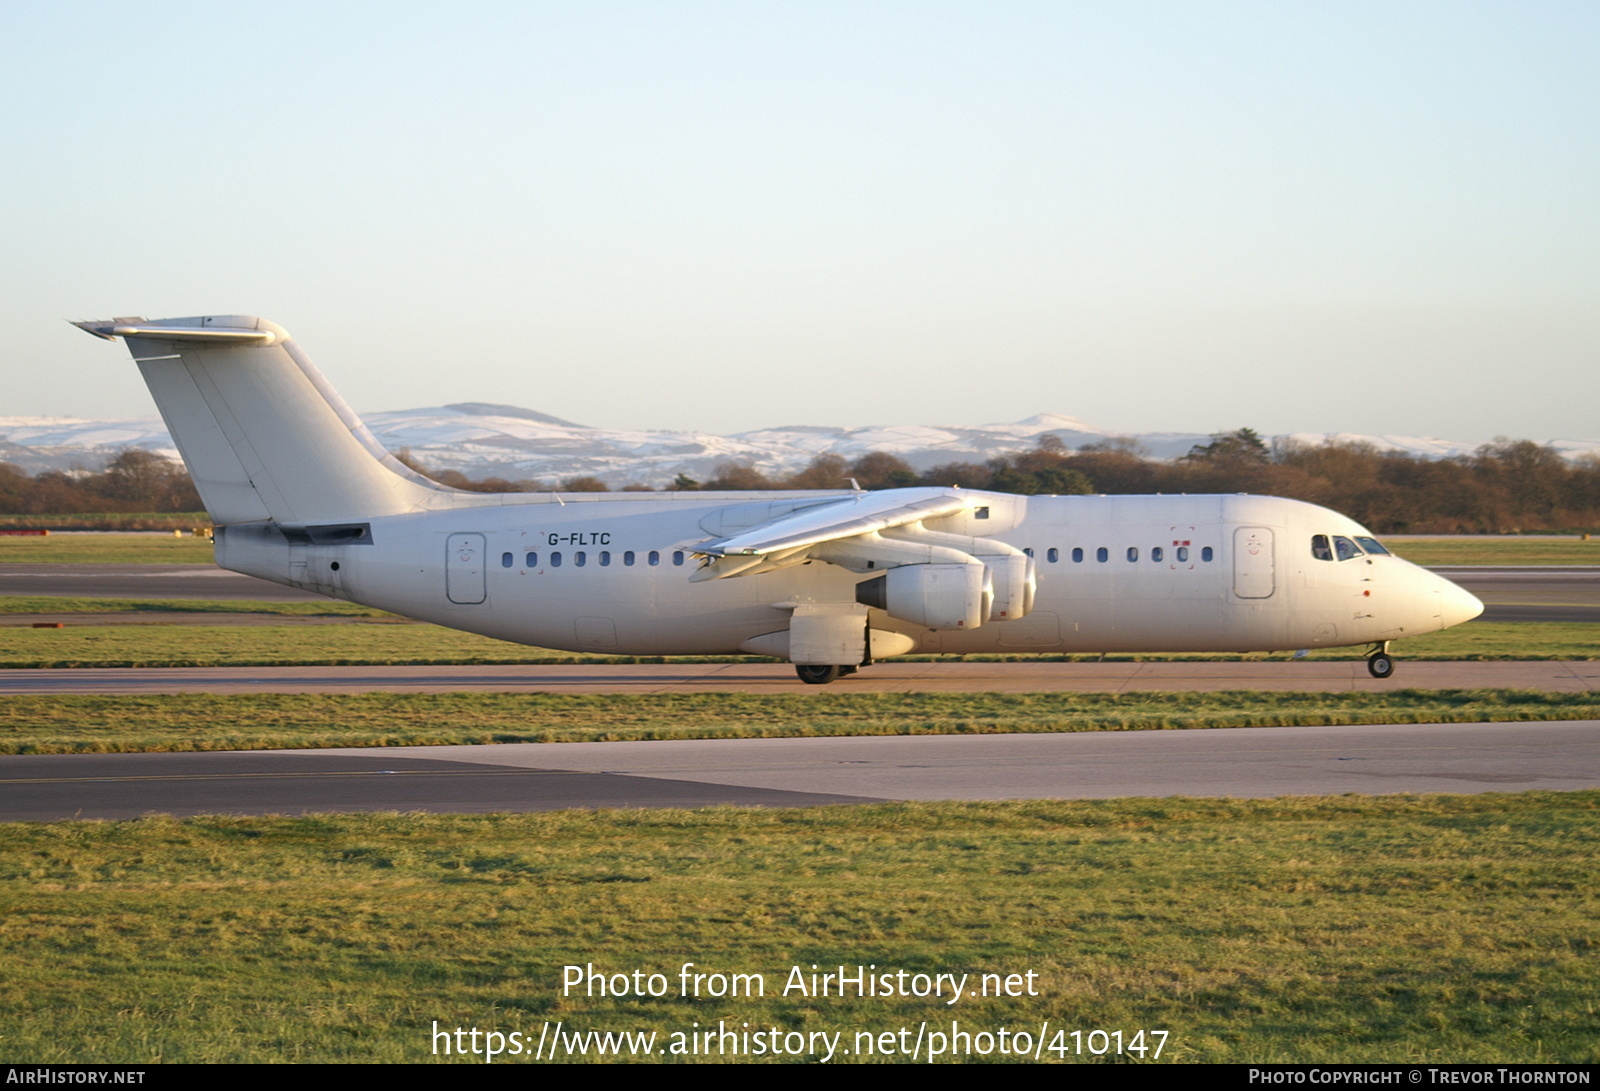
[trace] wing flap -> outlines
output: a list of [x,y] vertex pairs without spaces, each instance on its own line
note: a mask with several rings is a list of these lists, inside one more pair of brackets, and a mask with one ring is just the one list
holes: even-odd
[[856,494],[836,502],[796,512],[727,537],[712,539],[694,546],[695,552],[714,557],[762,557],[781,551],[796,550],[834,540],[853,537],[965,511],[977,501],[955,491],[918,488]]

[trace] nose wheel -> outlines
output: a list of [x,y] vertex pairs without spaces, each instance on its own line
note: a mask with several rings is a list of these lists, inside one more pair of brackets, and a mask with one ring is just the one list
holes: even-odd
[[1371,676],[1378,679],[1385,679],[1393,675],[1395,667],[1394,661],[1387,651],[1387,643],[1386,642],[1373,651],[1367,658],[1367,668]]

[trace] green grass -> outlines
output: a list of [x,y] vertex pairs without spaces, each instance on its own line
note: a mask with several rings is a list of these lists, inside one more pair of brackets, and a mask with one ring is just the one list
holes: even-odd
[[[366,815],[18,824],[0,827],[0,1049],[9,1063],[432,1061],[432,1025],[520,1032],[531,1047],[546,1020],[570,1031],[686,1031],[720,1022],[786,1031],[875,1032],[960,1027],[968,1032],[1050,1028],[1169,1031],[1164,1062],[1596,1062],[1600,1052],[1594,972],[1600,792],[1253,801],[1187,799],[924,804],[796,810],[621,811],[472,816]],[[1035,975],[1039,996],[960,1000],[778,996],[792,966]],[[661,972],[672,988],[658,1000],[560,994],[562,967],[592,964],[604,973]],[[766,996],[724,1000],[679,996],[679,968],[690,961],[702,972],[762,973]]]
[[1515,539],[1495,538],[1429,538],[1382,540],[1398,556],[1421,565],[1600,565],[1600,535],[1587,541],[1572,537],[1559,538],[1529,536]]
[[173,613],[244,614],[295,617],[347,617],[400,619],[379,609],[339,600],[281,602],[208,599],[140,599],[34,596],[0,597],[0,616],[22,614],[150,614]]
[[[84,625],[52,630],[0,625],[0,668],[39,667],[225,666],[407,664],[659,663],[672,660],[662,656],[610,656],[539,649],[429,625],[392,625],[374,617],[373,622],[330,626]],[[1396,642],[1395,651],[1402,658],[1450,660],[1587,660],[1600,655],[1600,627],[1586,623],[1475,622],[1446,631]],[[1262,656],[1140,653],[1109,655],[1113,661],[1222,660],[1258,659]],[[1364,647],[1315,651],[1312,659],[1362,659]],[[971,660],[1032,661],[1098,658],[1020,655],[964,657]],[[763,661],[752,657],[730,656],[720,661]],[[717,657],[693,657],[687,661],[715,661]],[[940,657],[912,656],[908,660],[923,661]],[[330,608],[321,604],[306,604],[322,611]]]
[[398,664],[452,664],[548,662],[579,662],[581,657],[536,649],[430,625],[389,624],[376,620],[335,626],[225,625],[89,625],[50,629],[0,626],[0,667],[59,667]]
[[204,512],[186,512],[182,513],[93,513],[9,514],[0,515],[0,528],[67,530],[121,531],[192,529],[210,527],[210,516]]
[[680,739],[1152,730],[1303,725],[1600,719],[1600,694],[1479,689],[1471,690],[1311,693],[1243,691],[1180,693],[901,694],[879,693],[596,695],[461,693],[290,694],[106,696],[87,695],[11,696],[0,706],[0,753],[140,752]]
[[127,564],[158,564],[213,563],[213,550],[210,538],[202,537],[128,533],[98,533],[22,537],[0,536],[0,563]]

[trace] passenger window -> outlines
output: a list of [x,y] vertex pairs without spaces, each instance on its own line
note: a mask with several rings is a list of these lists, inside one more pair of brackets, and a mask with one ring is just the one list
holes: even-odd
[[1047,559],[1049,563],[1057,563],[1059,560],[1059,549],[1051,547],[1047,552]]
[[679,566],[683,565],[685,555],[683,551],[675,551],[672,558],[674,566]]
[[1207,546],[1202,549],[1201,556],[1202,562],[1212,562],[1214,555],[1213,547]]
[[633,566],[635,562],[635,553],[632,551],[625,551],[623,557],[624,566]]
[[525,556],[525,567],[534,568],[538,566],[538,554],[535,552],[528,552]]
[[608,551],[602,551],[599,555],[599,562],[601,566],[609,566],[611,563],[611,553]]
[[1162,562],[1164,558],[1164,551],[1162,547],[1153,547],[1151,551],[1151,560],[1157,563]]
[[1188,561],[1188,557],[1189,551],[1188,547],[1181,546],[1176,548],[1175,553],[1176,560],[1181,563]]
[[1109,550],[1105,547],[1098,547],[1096,554],[1096,558],[1098,562],[1104,562],[1108,561],[1109,555]]
[[576,566],[581,567],[586,565],[586,552],[582,551],[578,551],[575,555],[574,562]]
[[974,518],[982,520],[986,520],[990,518],[990,508],[987,506],[981,506],[974,509]]
[[558,550],[550,555],[550,563],[552,567],[560,567],[562,564],[562,555]]
[[1311,540],[1311,554],[1316,559],[1330,562],[1333,558],[1328,536],[1320,534],[1313,536]]
[[648,555],[648,564],[652,566],[658,565],[660,560],[660,555],[658,551],[650,551]]
[[1074,547],[1071,554],[1072,560],[1075,563],[1081,563],[1084,558],[1084,550],[1080,547]]
[[1027,547],[1023,549],[1023,554],[1031,559],[1034,555],[1034,551],[1031,547]]
[[1381,555],[1391,555],[1389,551],[1382,545],[1371,537],[1358,536],[1354,539],[1368,554]]
[[1357,558],[1363,555],[1355,543],[1348,538],[1341,536],[1335,536],[1333,540],[1336,556],[1339,561]]
[[511,568],[514,563],[514,555],[510,552],[503,552],[501,559],[502,568]]
[[1126,557],[1129,562],[1136,562],[1139,557],[1139,552],[1137,547],[1128,547],[1126,551]]

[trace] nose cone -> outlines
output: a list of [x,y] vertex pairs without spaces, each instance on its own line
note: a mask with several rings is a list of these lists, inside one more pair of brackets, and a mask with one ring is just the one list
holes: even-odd
[[1438,601],[1439,628],[1444,629],[1472,620],[1483,613],[1484,603],[1469,591],[1444,578],[1435,576],[1438,584],[1435,591]]

